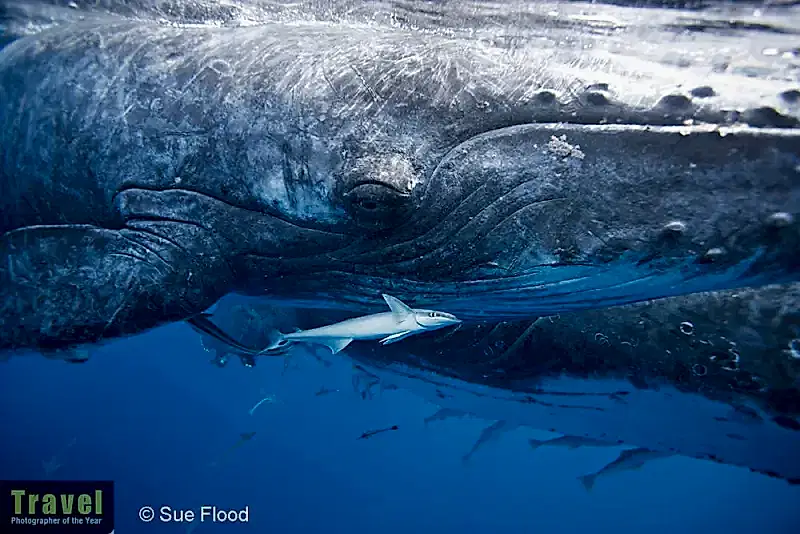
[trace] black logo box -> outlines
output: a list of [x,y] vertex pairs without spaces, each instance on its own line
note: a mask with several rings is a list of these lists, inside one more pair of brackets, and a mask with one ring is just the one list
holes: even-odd
[[72,534],[83,533],[110,534],[114,531],[114,485],[112,481],[14,481],[2,480],[0,484],[0,532],[11,534],[27,534],[42,533],[53,534],[68,533]]

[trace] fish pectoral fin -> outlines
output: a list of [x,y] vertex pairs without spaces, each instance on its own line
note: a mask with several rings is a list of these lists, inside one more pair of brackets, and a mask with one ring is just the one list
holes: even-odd
[[414,334],[415,333],[410,331],[402,332],[390,335],[380,341],[381,345],[386,345],[394,343],[399,341]]
[[413,314],[413,310],[399,299],[387,294],[382,294],[392,313],[394,320],[399,323],[403,321]]
[[338,353],[348,346],[354,339],[348,338],[328,338],[326,339],[321,339],[317,340],[318,343],[327,346],[332,352],[334,354]]

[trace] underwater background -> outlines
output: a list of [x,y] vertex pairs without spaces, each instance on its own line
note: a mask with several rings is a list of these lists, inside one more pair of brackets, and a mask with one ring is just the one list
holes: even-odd
[[[661,533],[740,532],[791,533],[800,525],[800,487],[742,469],[683,457],[658,458],[639,469],[603,477],[589,493],[576,477],[598,470],[617,456],[621,448],[531,448],[528,439],[549,439],[551,433],[517,427],[480,447],[466,462],[464,458],[489,422],[467,417],[425,422],[438,408],[404,391],[373,388],[371,398],[354,387],[354,368],[344,353],[329,367],[299,353],[286,366],[283,358],[261,360],[251,369],[232,361],[222,369],[211,364],[198,336],[182,323],[105,346],[81,366],[31,357],[12,358],[0,372],[0,407],[4,432],[0,469],[3,479],[114,480],[117,532],[260,532],[292,533],[387,532],[498,532],[519,533],[556,532]],[[250,510],[249,524],[141,522],[136,514],[142,506],[197,510],[203,505]],[[362,432],[394,425],[399,429],[360,440]],[[240,434],[255,432],[251,440],[240,441]]]

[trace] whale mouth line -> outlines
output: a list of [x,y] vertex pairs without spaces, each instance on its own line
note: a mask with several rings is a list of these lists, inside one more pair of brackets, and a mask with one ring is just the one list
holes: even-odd
[[[223,206],[228,209],[237,210],[249,216],[261,218],[269,218],[291,230],[325,233],[331,235],[342,236],[346,235],[337,228],[322,224],[317,225],[304,220],[296,220],[266,206],[254,202],[238,202],[233,199],[229,199],[209,191],[186,186],[157,186],[135,183],[124,185],[116,190],[111,197],[111,205],[118,205],[124,195],[140,193],[153,194],[169,194],[184,195],[201,199],[206,202]],[[157,215],[150,215],[154,219],[168,219]],[[195,222],[187,219],[186,221],[175,221],[178,222]],[[130,214],[129,218],[138,218]]]
[[[254,206],[235,202],[206,190],[197,189],[190,186],[156,186],[151,184],[129,183],[118,188],[111,197],[110,201],[112,205],[116,203],[120,197],[126,193],[139,191],[151,193],[167,193],[171,192],[188,194],[200,196],[212,201],[223,204],[231,208],[238,209],[258,215],[268,215],[278,218],[275,214],[267,212]],[[291,221],[285,221],[284,222],[291,223]]]

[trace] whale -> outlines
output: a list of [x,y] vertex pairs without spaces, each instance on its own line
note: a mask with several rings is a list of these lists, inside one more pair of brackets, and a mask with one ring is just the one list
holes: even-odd
[[[444,2],[432,12],[403,3],[332,2],[315,10],[297,3],[231,2],[224,18],[201,2],[172,2],[150,9],[142,2],[105,3],[22,1],[3,4],[0,86],[0,350],[55,350],[124,337],[198,315],[227,294],[258,296],[280,305],[372,313],[382,311],[381,293],[391,294],[414,308],[443,310],[466,322],[521,320],[705,292],[796,282],[800,276],[800,136],[796,81],[784,74],[793,57],[782,39],[797,29],[797,11],[788,6],[753,30],[744,22],[721,29],[719,16],[653,10],[650,18],[615,6],[561,7],[554,17],[544,4],[495,4],[496,9]],[[754,31],[770,53],[744,65],[741,30]],[[669,56],[666,45],[684,42],[709,53]],[[724,61],[711,54],[723,44],[730,55]]]
[[[798,53],[785,43],[800,30],[796,6],[759,6],[759,16],[727,4],[715,10],[647,9],[584,3],[280,1],[58,2],[54,0],[12,0],[0,4],[0,350],[34,349],[47,354],[70,353],[70,347],[112,340],[187,319],[217,303],[223,326],[245,344],[265,346],[264,326],[313,328],[361,314],[383,312],[382,291],[414,306],[441,309],[465,321],[459,330],[405,339],[387,346],[353,343],[344,350],[369,385],[406,388],[452,413],[725,463],[797,483],[800,479],[800,333],[798,275],[798,131],[800,88],[792,74]],[[229,350],[215,337],[203,339],[222,366]],[[259,304],[232,313],[226,302],[243,296]]]

